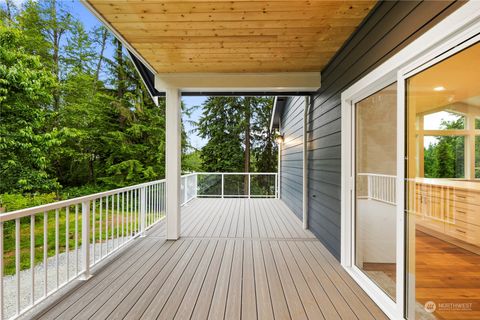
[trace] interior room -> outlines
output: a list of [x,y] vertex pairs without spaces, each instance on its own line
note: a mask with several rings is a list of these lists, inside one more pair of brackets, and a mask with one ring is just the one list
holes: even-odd
[[469,317],[480,318],[480,231],[480,155],[480,44],[477,43],[418,73],[407,80],[407,152],[408,156],[407,165],[407,209],[409,213],[409,267],[415,269],[415,296],[417,303],[423,306],[430,301],[435,301],[436,308],[430,314],[423,308],[416,308],[418,314],[416,318],[461,319],[470,308]]

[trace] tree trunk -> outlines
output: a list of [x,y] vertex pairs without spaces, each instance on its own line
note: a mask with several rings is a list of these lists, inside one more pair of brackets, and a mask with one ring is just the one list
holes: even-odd
[[124,68],[123,70],[124,65],[122,47],[122,45],[120,41],[116,39],[115,42],[116,42],[116,46],[117,74],[117,82],[118,80],[117,89],[117,98],[122,99],[125,93],[125,81]]
[[8,22],[8,25],[11,26],[12,18],[12,12],[11,7],[12,5],[10,1],[12,0],[6,0],[6,14]]
[[105,51],[108,34],[108,30],[106,28],[102,28],[102,33],[101,40],[99,57],[96,69],[95,76],[96,81],[100,80],[99,79],[99,75],[101,68],[102,63],[104,58],[104,51]]
[[[50,7],[51,12],[52,26],[52,35],[53,53],[52,57],[53,63],[53,73],[58,84],[60,79],[59,69],[59,49],[61,33],[63,33],[59,29],[57,17],[57,5],[55,0],[51,1],[51,9]],[[59,111],[60,101],[60,92],[58,88],[55,88],[53,94],[53,107],[55,111]]]
[[96,184],[95,173],[94,166],[95,156],[93,153],[90,157],[89,162],[89,169],[90,181],[94,183],[94,185]]

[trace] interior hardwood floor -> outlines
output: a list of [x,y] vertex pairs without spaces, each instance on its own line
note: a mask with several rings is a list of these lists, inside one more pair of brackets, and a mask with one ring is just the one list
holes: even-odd
[[387,318],[377,306],[343,269],[339,263],[311,233],[303,229],[301,223],[282,201],[274,199],[195,199],[182,208],[182,237],[176,241],[165,241],[164,223],[160,223],[148,231],[147,236],[136,240],[107,263],[94,270],[92,279],[78,283],[74,289],[63,295],[54,296],[43,306],[25,317],[31,319],[254,319],[342,319],[379,320]]
[[[432,301],[436,303],[437,309],[434,314],[438,319],[480,319],[480,255],[478,255],[435,237],[417,230],[416,233],[416,299],[423,305],[428,301]],[[451,304],[467,304],[465,305],[449,305]]]

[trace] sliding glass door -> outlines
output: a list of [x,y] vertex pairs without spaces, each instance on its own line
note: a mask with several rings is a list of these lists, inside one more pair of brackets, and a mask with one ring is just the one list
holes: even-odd
[[409,315],[411,319],[480,319],[480,142],[480,42],[467,44],[461,49],[455,47],[456,52],[418,69],[405,78],[406,126],[406,171],[407,191],[405,204],[408,223],[408,243]]
[[397,147],[396,110],[397,89],[396,82],[354,103],[355,123],[355,199],[354,215],[355,249],[354,259],[355,266],[359,269],[392,300],[396,300],[396,227],[396,193]]

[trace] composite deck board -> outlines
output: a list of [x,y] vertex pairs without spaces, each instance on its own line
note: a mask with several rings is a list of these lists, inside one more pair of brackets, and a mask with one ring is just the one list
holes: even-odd
[[86,281],[78,282],[65,296],[55,295],[24,318],[52,319],[249,319],[387,319],[383,313],[342,268],[338,262],[308,230],[304,230],[300,221],[282,201],[274,199],[194,199],[182,208],[182,237],[176,241],[165,241],[165,226],[163,221],[150,228],[144,237],[135,239],[123,250],[115,254],[104,263],[93,269],[93,277]]

